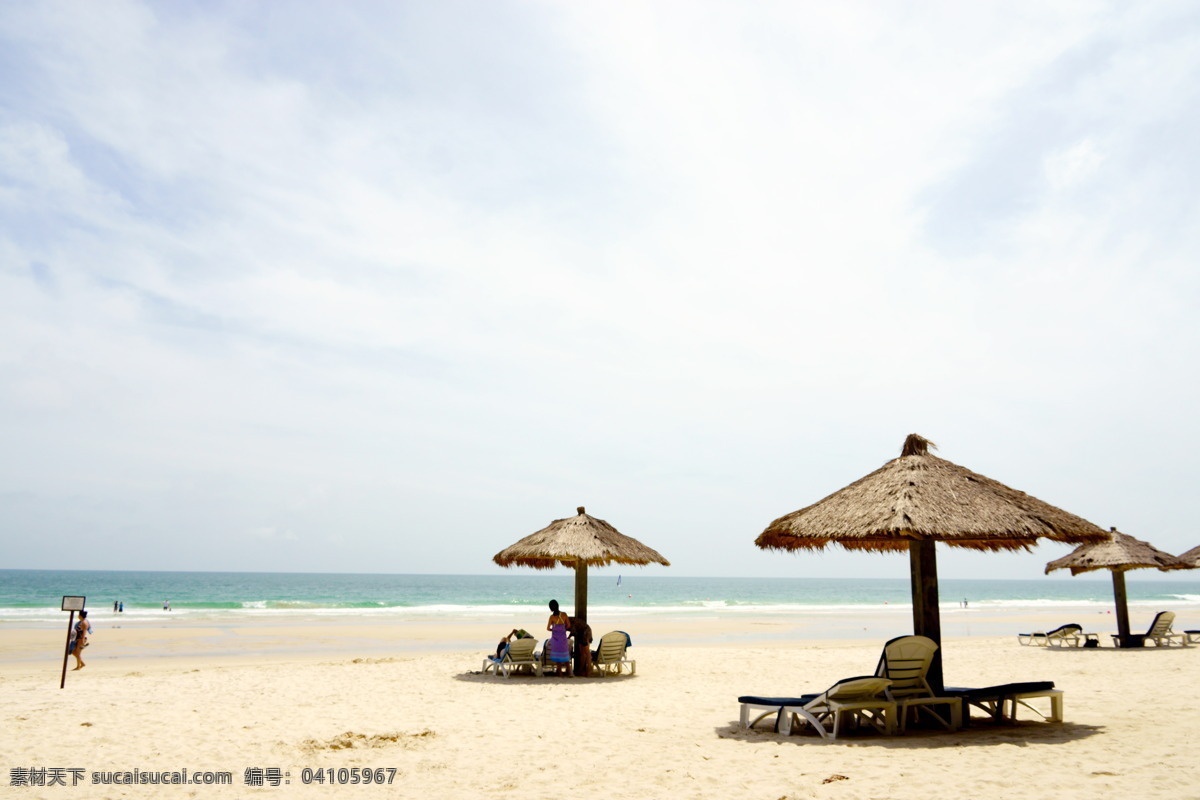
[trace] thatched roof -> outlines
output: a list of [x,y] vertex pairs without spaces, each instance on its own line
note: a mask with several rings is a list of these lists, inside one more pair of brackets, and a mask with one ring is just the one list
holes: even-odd
[[907,436],[900,456],[868,475],[808,507],[775,519],[755,541],[763,549],[822,549],[833,541],[848,549],[881,550],[906,550],[911,539],[935,539],[953,546],[983,550],[1029,550],[1039,537],[1074,543],[1106,539],[1108,534],[1093,523],[927,452],[933,443],[915,433]]
[[1074,575],[1091,570],[1104,569],[1119,571],[1142,568],[1156,568],[1163,571],[1192,568],[1193,564],[1158,549],[1147,543],[1111,528],[1111,537],[1106,541],[1082,545],[1067,555],[1047,564],[1045,570],[1047,574],[1054,570],[1066,568]]
[[586,514],[584,507],[579,507],[577,516],[556,520],[546,527],[522,539],[494,556],[492,561],[503,567],[516,565],[532,567],[536,569],[550,569],[558,565],[571,566],[581,562],[590,565],[607,565],[613,563],[637,565],[656,563],[669,566],[669,562],[659,553],[636,540],[622,534],[605,521]]
[[1194,567],[1200,567],[1200,545],[1187,551],[1179,556],[1179,559],[1190,564]]

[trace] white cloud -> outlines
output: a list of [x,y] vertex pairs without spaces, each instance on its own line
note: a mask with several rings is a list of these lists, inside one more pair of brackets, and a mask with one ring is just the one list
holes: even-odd
[[[1188,364],[1197,346],[1195,146],[1181,131],[1194,128],[1195,20],[1185,6],[1124,9],[1084,5],[949,4],[912,10],[874,4],[487,5],[475,26],[451,9],[346,5],[267,21],[255,8],[183,9],[131,2],[8,7],[2,12],[10,72],[0,82],[0,362],[0,416],[17,458],[2,479],[51,506],[69,492],[105,506],[95,526],[120,527],[123,500],[147,529],[176,530],[215,544],[196,566],[221,569],[227,554],[243,554],[244,568],[355,568],[373,548],[401,554],[406,535],[427,536],[409,570],[463,569],[437,538],[476,530],[480,571],[495,548],[582,503],[660,549],[688,574],[762,568],[750,541],[769,519],[818,499],[890,458],[911,429],[943,442],[946,456],[1087,516],[1142,508],[1146,525],[1175,530],[1178,502],[1165,485],[1120,493],[1128,472],[1107,460],[1107,440],[1148,463],[1198,437],[1183,420],[1196,389]],[[286,531],[308,543],[339,536],[338,555],[289,552],[286,563],[242,540],[246,530]],[[145,568],[171,568],[189,545],[154,539]],[[894,565],[850,555],[824,568],[892,574]],[[783,558],[779,575],[804,568]]]

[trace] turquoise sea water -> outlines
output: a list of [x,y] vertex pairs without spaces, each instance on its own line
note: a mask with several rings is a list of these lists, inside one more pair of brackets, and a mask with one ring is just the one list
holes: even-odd
[[[221,624],[253,624],[314,619],[504,619],[543,615],[549,598],[557,598],[569,612],[573,603],[573,573],[561,569],[552,573],[518,572],[496,575],[426,575],[0,570],[0,627],[47,627],[62,624],[62,595],[86,595],[88,609],[101,619],[111,619],[114,600],[124,602],[123,622],[163,620],[163,601],[170,601],[172,619]],[[594,574],[589,582],[589,616],[600,612],[625,617],[644,615],[747,614],[761,615],[897,609],[910,606],[908,579],[702,578],[650,576],[634,571],[623,575]],[[939,583],[943,608],[955,609],[965,597],[972,608],[997,610],[1076,606],[1081,612],[1112,607],[1112,583],[1107,580],[1062,579],[1032,580],[946,580]],[[1140,582],[1130,577],[1127,582],[1130,606],[1181,609],[1200,607],[1200,579]]]

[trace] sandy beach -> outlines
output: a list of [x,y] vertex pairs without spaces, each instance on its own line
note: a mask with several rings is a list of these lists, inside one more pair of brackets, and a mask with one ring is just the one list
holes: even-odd
[[[60,652],[61,630],[0,631],[0,754],[5,796],[37,798],[288,797],[556,798],[571,794],[627,798],[931,798],[1200,797],[1193,738],[1200,732],[1200,648],[1062,651],[1018,646],[1014,635],[946,636],[943,649],[947,684],[979,686],[1026,680],[1053,680],[1065,693],[1065,723],[1047,723],[1025,710],[1016,726],[977,725],[956,734],[921,731],[897,738],[863,734],[826,744],[813,735],[780,736],[769,729],[738,729],[738,694],[793,694],[824,689],[837,679],[873,672],[884,636],[790,640],[777,635],[800,621],[774,620],[756,635],[743,620],[655,620],[632,631],[637,675],[602,679],[498,678],[477,674],[487,645],[499,637],[493,627],[460,621],[449,638],[443,625],[299,625],[269,628],[139,627],[103,629],[87,652],[87,669],[67,673],[66,689],[59,690],[61,662],[38,654]],[[230,773],[231,785],[103,785],[108,773]],[[15,787],[13,777],[44,768],[66,785]],[[319,770],[347,778],[371,768],[371,784],[318,783]],[[445,639],[481,642],[474,648],[443,649]],[[1037,618],[1017,618],[1011,624],[1039,627]]]

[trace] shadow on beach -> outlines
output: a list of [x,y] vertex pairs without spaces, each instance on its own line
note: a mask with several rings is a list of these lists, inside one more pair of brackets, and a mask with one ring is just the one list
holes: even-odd
[[1105,732],[1105,727],[1072,723],[1050,723],[1031,721],[1008,724],[974,723],[971,727],[955,732],[940,730],[913,730],[901,735],[886,736],[875,733],[841,734],[837,740],[824,740],[815,731],[784,736],[767,729],[741,729],[737,722],[714,729],[718,738],[742,741],[751,744],[843,745],[858,747],[868,746],[890,749],[933,749],[966,747],[1054,745],[1083,740]]
[[1096,655],[1101,654],[1143,654],[1148,655],[1154,653],[1164,654],[1181,653],[1196,649],[1195,645],[1187,647],[1158,647],[1154,646],[1139,648],[1119,648],[1111,647],[1077,648],[1053,647],[1037,648],[1038,652],[1044,651],[1048,652],[1070,654],[1080,657],[1090,657],[1084,654]]
[[454,675],[454,679],[462,682],[495,685],[541,685],[554,683],[569,686],[576,686],[586,684],[616,684],[637,678],[637,675],[622,674],[618,675],[583,677],[574,676],[570,678],[549,675],[539,676],[528,674],[518,674],[511,677],[498,676],[490,673],[486,674],[476,670]]

